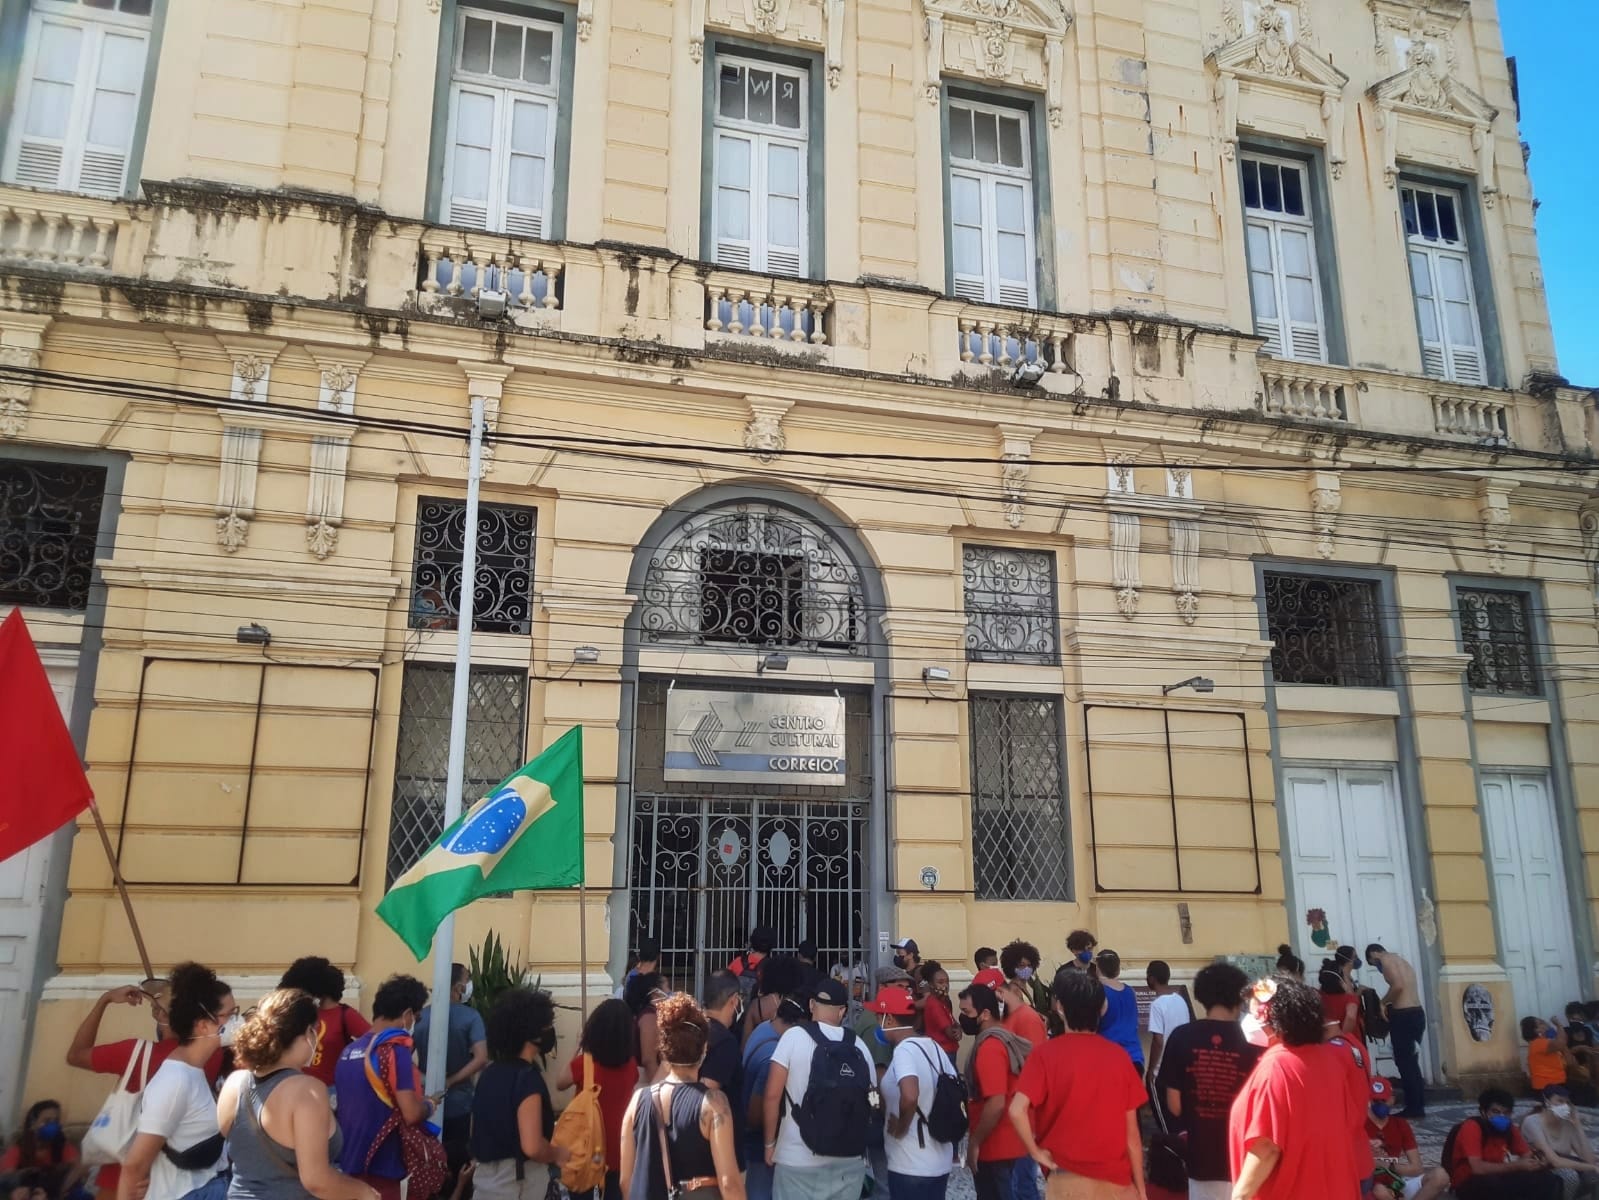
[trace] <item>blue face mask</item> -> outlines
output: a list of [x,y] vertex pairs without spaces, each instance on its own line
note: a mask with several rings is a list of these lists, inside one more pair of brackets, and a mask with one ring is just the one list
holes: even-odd
[[49,1141],[59,1138],[62,1133],[62,1125],[57,1121],[49,1121],[38,1126],[37,1133],[41,1139]]
[[1372,1115],[1380,1119],[1386,1119],[1391,1114],[1391,1107],[1388,1103],[1379,1101],[1371,1103],[1370,1108]]
[[876,1041],[881,1045],[888,1046],[892,1044],[888,1037],[885,1029],[880,1024],[874,1026],[874,1036]]
[[1086,950],[1077,954],[1077,960],[1084,964],[1088,964],[1092,962],[1093,958],[1092,952]]
[[1016,978],[1023,981],[1029,981],[1033,978],[1034,971],[1032,967],[1018,967],[1015,972]]
[[1488,1117],[1488,1122],[1491,1128],[1497,1133],[1503,1134],[1509,1131],[1511,1127],[1511,1120],[1510,1116],[1503,1114],[1496,1114]]

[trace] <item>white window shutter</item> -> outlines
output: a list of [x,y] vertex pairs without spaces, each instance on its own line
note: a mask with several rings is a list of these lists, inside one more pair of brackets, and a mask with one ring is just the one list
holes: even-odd
[[142,31],[106,29],[97,31],[89,111],[77,186],[83,191],[118,196],[124,192],[149,39]]
[[990,183],[992,203],[990,207],[994,246],[991,298],[999,304],[1020,307],[1032,307],[1034,303],[1031,204],[1030,186],[1023,182],[996,178]]
[[1416,308],[1424,374],[1429,377],[1444,380],[1449,379],[1448,354],[1443,334],[1442,315],[1438,307],[1434,251],[1413,246],[1408,253]]
[[17,133],[8,180],[26,186],[46,188],[71,188],[71,145],[77,128],[81,128],[82,93],[86,60],[92,49],[91,28],[76,22],[48,19],[36,13],[29,22],[23,79],[18,98]]
[[455,83],[452,89],[448,160],[445,179],[445,222],[449,224],[484,230],[490,227],[492,190],[495,173],[494,143],[499,120],[498,96],[491,90]]
[[545,236],[544,199],[546,194],[554,116],[546,102],[509,94],[504,101],[507,107],[505,136],[501,140],[506,152],[497,156],[504,182],[503,231],[518,236],[541,238]]
[[1442,328],[1448,359],[1449,378],[1464,384],[1482,384],[1486,382],[1485,364],[1481,344],[1480,324],[1470,277],[1470,262],[1465,254],[1441,250],[1436,252],[1438,296],[1443,319]]
[[753,221],[756,217],[753,186],[757,162],[757,146],[754,137],[718,130],[715,156],[716,190],[714,220],[715,259],[720,265],[736,270],[753,270],[755,266]]
[[799,276],[803,273],[804,155],[798,147],[784,142],[763,139],[764,225],[764,270],[772,275]]
[[957,297],[976,302],[988,301],[988,271],[989,239],[984,218],[985,201],[982,176],[952,169],[950,177],[950,212],[953,254],[953,288]]
[[1264,352],[1273,357],[1284,358],[1287,342],[1279,282],[1278,248],[1271,222],[1252,219],[1246,222],[1246,249],[1255,329],[1256,335],[1265,339]]
[[1276,229],[1282,302],[1280,311],[1287,336],[1287,357],[1305,362],[1326,362],[1326,351],[1312,237],[1308,228],[1283,224]]

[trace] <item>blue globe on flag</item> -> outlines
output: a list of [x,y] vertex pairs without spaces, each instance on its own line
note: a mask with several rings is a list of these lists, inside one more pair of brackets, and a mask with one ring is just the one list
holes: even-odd
[[498,791],[467,817],[458,830],[442,847],[446,852],[460,855],[497,854],[506,848],[527,816],[527,805],[521,796],[509,785]]

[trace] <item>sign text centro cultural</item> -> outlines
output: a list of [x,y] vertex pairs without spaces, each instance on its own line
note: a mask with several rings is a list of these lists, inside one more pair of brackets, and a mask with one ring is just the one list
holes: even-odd
[[845,703],[841,696],[692,690],[678,687],[667,693],[665,779],[670,782],[785,783],[842,787],[846,781]]

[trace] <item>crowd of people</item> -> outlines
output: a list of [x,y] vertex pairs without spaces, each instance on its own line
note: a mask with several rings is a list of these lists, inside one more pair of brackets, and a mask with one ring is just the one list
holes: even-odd
[[[1412,1057],[1426,1026],[1412,965],[1376,944],[1362,957],[1388,984],[1384,997],[1355,985],[1353,948],[1338,947],[1309,985],[1304,964],[1284,946],[1274,976],[1256,982],[1226,961],[1200,968],[1192,981],[1193,1006],[1164,961],[1145,966],[1145,1016],[1118,954],[1081,929],[1067,938],[1067,962],[1045,982],[1038,948],[1022,940],[977,952],[969,984],[952,995],[949,971],[907,938],[895,944],[892,966],[822,970],[809,943],[780,954],[775,932],[763,928],[692,996],[671,987],[656,944],[641,945],[619,991],[587,1013],[573,1054],[557,1057],[556,1004],[545,990],[513,986],[478,1011],[469,974],[458,965],[440,1028],[448,1040],[444,1086],[429,1096],[422,1079],[433,1018],[426,985],[411,976],[392,976],[372,994],[369,1017],[343,1003],[344,973],[323,958],[299,959],[248,1013],[209,967],[186,962],[164,979],[106,993],[86,1017],[67,1054],[70,1064],[118,1079],[80,1151],[64,1135],[60,1105],[37,1102],[0,1166],[16,1200],[548,1200],[590,1191],[614,1200],[852,1200],[880,1192],[895,1200],[944,1200],[956,1169],[969,1171],[978,1200],[1112,1200],[1184,1193],[1194,1200],[1437,1200],[1563,1200],[1599,1195],[1599,1164],[1572,1106],[1572,1087],[1592,1085],[1599,1013],[1574,1004],[1564,1020],[1523,1022],[1538,1107],[1516,1126],[1512,1096],[1492,1088],[1480,1096],[1479,1114],[1450,1131],[1440,1164],[1425,1163],[1410,1122],[1425,1111],[1420,1069]],[[100,1042],[103,1014],[115,1004],[150,1005],[157,1038]],[[1367,1035],[1392,1040],[1404,1103],[1373,1066]],[[558,1119],[550,1085],[575,1097]]]

